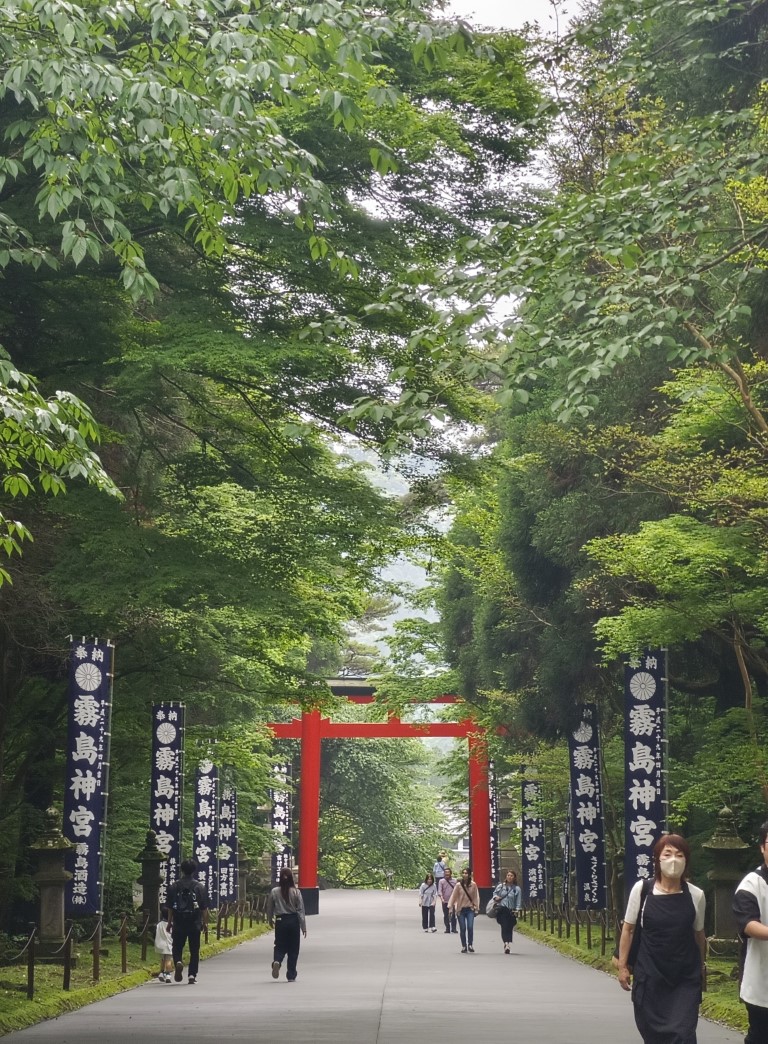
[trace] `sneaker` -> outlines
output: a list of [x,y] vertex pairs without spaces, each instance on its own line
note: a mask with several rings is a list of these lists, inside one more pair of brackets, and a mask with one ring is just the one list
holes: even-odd
[[473,947],[471,946],[469,946],[468,949],[470,953],[474,953],[475,952]]
[[463,954],[467,953],[467,949],[466,947],[462,947],[461,952]]
[[436,926],[435,928],[434,926],[432,929],[431,927],[431,932],[435,933],[437,930]]
[[174,979],[177,983],[182,981],[183,973],[184,966],[182,961],[176,961],[175,968]]
[[165,983],[170,981],[170,976],[163,973],[158,974],[158,982]]
[[509,954],[510,952],[509,945],[505,945],[504,948],[504,952],[505,954]]
[[451,933],[450,929],[445,929],[444,932],[444,934],[451,934]]
[[272,974],[273,979],[278,979],[281,967],[281,963],[276,960],[272,962],[271,976]]
[[293,976],[292,978],[288,977],[287,976],[287,981],[290,982],[295,982],[297,977],[298,976]]
[[423,931],[425,933],[426,933],[430,930],[428,928],[424,928]]
[[459,934],[458,930],[459,929],[456,928],[452,929],[452,934]]

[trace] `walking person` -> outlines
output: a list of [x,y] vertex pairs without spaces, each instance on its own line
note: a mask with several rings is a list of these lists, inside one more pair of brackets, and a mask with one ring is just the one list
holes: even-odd
[[267,919],[271,928],[274,924],[275,932],[273,958],[271,974],[274,979],[278,979],[283,960],[287,957],[287,981],[292,982],[297,979],[297,962],[300,950],[301,934],[306,938],[307,933],[305,912],[302,894],[295,885],[293,874],[287,866],[280,869],[278,885],[271,890],[267,904]]
[[500,928],[504,954],[510,954],[510,946],[513,940],[513,931],[517,921],[517,915],[522,908],[522,892],[517,883],[517,877],[514,871],[508,870],[503,881],[495,887],[493,898],[496,905],[496,913],[497,921]]
[[447,867],[446,860],[446,852],[440,852],[433,866],[433,875],[435,882],[436,888],[439,888],[440,881],[444,878]]
[[742,969],[740,988],[740,996],[747,1009],[749,1030],[744,1044],[768,1044],[768,820],[759,829],[759,847],[763,861],[757,869],[747,874],[739,884],[733,900],[733,909],[743,946],[741,963]]
[[168,928],[172,935],[172,953],[175,971],[174,980],[181,983],[184,969],[183,958],[184,946],[189,943],[188,984],[196,984],[199,967],[199,958],[201,935],[203,929],[208,923],[208,900],[207,891],[203,884],[194,877],[198,869],[198,863],[193,859],[183,860],[180,866],[182,876],[169,888],[167,897],[168,915]]
[[[645,1044],[696,1044],[696,1031],[705,970],[706,939],[704,933],[705,900],[703,891],[687,881],[690,864],[690,848],[684,838],[676,834],[666,834],[657,841],[653,849],[654,881],[637,882],[630,893],[619,943],[619,983],[624,990],[631,990],[636,1025]],[[641,932],[634,965],[630,967],[630,950],[635,931]]]
[[471,869],[465,868],[461,873],[461,877],[451,895],[449,902],[449,908],[457,911],[462,953],[474,953],[473,942],[474,918],[479,910],[480,899],[477,885],[473,882]]
[[172,937],[167,924],[167,911],[161,911],[161,917],[165,916],[166,920],[160,920],[156,927],[154,948],[160,955],[160,972],[158,976],[158,983],[171,983],[174,969],[172,947]]
[[424,932],[436,932],[435,919],[435,908],[437,891],[433,874],[428,873],[419,888],[419,904],[421,908],[422,926]]
[[453,877],[451,867],[446,867],[444,878],[437,885],[438,896],[440,899],[442,907],[444,924],[444,934],[458,933],[457,922],[456,910],[449,910],[449,900],[456,883]]

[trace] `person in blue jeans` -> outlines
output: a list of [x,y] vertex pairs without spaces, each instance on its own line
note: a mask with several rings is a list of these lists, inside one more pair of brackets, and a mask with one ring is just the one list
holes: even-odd
[[504,953],[509,954],[513,936],[513,930],[517,920],[517,915],[522,909],[522,897],[521,890],[517,883],[516,873],[510,869],[506,874],[504,880],[494,890],[493,897],[496,907],[497,921],[500,927]]
[[454,888],[449,901],[449,910],[455,910],[458,915],[459,929],[462,953],[474,953],[473,938],[474,917],[479,911],[480,900],[478,888],[472,879],[472,870],[465,867],[457,884]]

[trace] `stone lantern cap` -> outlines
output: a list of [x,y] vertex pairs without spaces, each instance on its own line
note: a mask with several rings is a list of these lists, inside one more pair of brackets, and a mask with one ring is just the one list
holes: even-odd
[[701,847],[720,851],[729,850],[743,850],[750,847],[740,839],[737,833],[734,821],[734,815],[731,809],[727,807],[723,807],[718,814],[717,823],[715,831],[709,841],[703,843]]
[[44,827],[42,836],[29,846],[32,851],[66,851],[72,849],[76,846],[64,836],[61,830],[61,814],[58,809],[52,806],[47,809],[44,814]]
[[159,862],[166,861],[168,857],[159,850],[157,843],[157,836],[154,830],[149,830],[146,835],[145,848],[135,857],[134,861],[139,862],[148,862],[155,861]]

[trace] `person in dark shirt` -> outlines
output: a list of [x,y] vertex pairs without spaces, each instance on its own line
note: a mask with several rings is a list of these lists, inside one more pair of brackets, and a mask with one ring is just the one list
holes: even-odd
[[182,958],[185,944],[189,944],[188,984],[196,984],[198,971],[201,934],[204,926],[208,924],[208,902],[207,891],[201,882],[193,878],[199,867],[193,858],[181,862],[182,877],[169,888],[166,902],[169,910],[168,925],[173,937],[173,958],[175,969],[174,980],[181,983],[184,967]]

